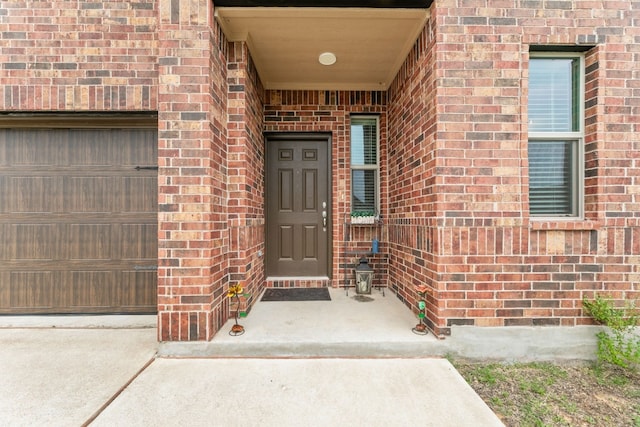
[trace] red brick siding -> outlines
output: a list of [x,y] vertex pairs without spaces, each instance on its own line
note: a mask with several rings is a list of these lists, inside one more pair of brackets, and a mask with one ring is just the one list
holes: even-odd
[[[333,259],[332,276],[335,286],[343,285],[346,278],[343,266],[348,268],[351,276],[355,256],[346,257],[342,255],[344,251],[344,222],[347,214],[351,212],[350,199],[350,114],[363,113],[380,114],[381,213],[385,219],[388,211],[387,168],[386,148],[387,133],[386,94],[382,92],[344,91],[322,91],[266,90],[264,131],[283,132],[329,132],[332,136],[331,158],[332,162],[332,192],[333,204],[331,216],[333,247]],[[351,239],[346,250],[370,248],[373,237],[373,229],[364,227],[351,229]],[[386,284],[386,278],[384,262],[386,239],[384,235],[380,238],[381,244],[380,253],[372,263],[381,273],[376,279],[378,284]]]
[[[401,292],[411,291],[411,280],[431,281],[435,300],[430,303],[429,319],[436,332],[446,334],[450,325],[469,324],[482,326],[523,325],[574,325],[590,321],[581,312],[581,299],[602,291],[620,299],[635,299],[639,296],[637,268],[640,207],[638,197],[638,147],[634,134],[639,127],[638,58],[636,46],[640,31],[635,23],[640,15],[630,2],[557,1],[497,2],[479,4],[469,0],[447,0],[435,3],[426,31],[432,36],[421,37],[405,68],[415,62],[414,73],[402,71],[390,93],[389,124],[398,134],[389,133],[390,154],[395,146],[406,147],[404,156],[390,155],[391,222],[395,215],[409,217],[405,221],[417,228],[396,235],[406,237],[390,250],[390,283],[396,282]],[[585,157],[585,204],[587,221],[534,221],[528,217],[527,107],[528,46],[533,45],[598,45],[586,54],[587,71]],[[416,189],[411,180],[423,178],[425,194],[436,194],[422,202],[406,196]],[[436,132],[426,125],[416,99],[423,105],[436,105],[430,120],[436,121]],[[425,151],[409,164],[415,138],[422,138]],[[407,237],[415,233],[423,241],[433,242],[432,251],[425,250]],[[402,193],[405,204],[393,197]],[[427,55],[435,55],[435,61],[428,63]],[[435,70],[435,79],[428,71]]]
[[228,300],[225,293],[228,280],[229,229],[227,207],[227,93],[226,70],[227,43],[213,19],[213,4],[207,0],[200,0],[188,3],[188,8],[168,0],[160,1],[159,157],[159,261],[158,282],[159,338],[163,341],[188,340],[210,340],[228,318]]
[[88,0],[22,1],[0,0],[0,16],[2,23],[0,30],[0,110],[54,111],[157,110],[158,4],[157,0],[111,1]]
[[440,310],[437,283],[437,257],[440,240],[435,220],[437,213],[437,192],[439,181],[435,155],[437,146],[436,110],[435,33],[435,19],[433,13],[397,75],[389,91],[389,284],[397,293],[400,299],[417,312],[415,285],[427,285],[430,289],[426,300],[427,306],[426,323],[436,331]]
[[[427,284],[430,289],[427,324],[438,334],[447,334],[451,325],[573,325],[590,322],[581,311],[581,299],[602,291],[620,300],[640,298],[640,100],[640,25],[640,12],[633,1],[557,0],[498,1],[446,0],[434,2],[428,23],[388,92],[263,90],[244,44],[227,43],[213,18],[213,4],[206,0],[179,2],[169,0],[16,2],[0,0],[0,111],[159,111],[159,335],[161,340],[209,340],[229,317],[228,284],[242,281],[255,298],[265,277],[259,251],[264,249],[264,162],[263,131],[330,132],[332,136],[332,191],[333,285],[344,284],[343,268],[356,260],[343,257],[346,213],[350,212],[349,119],[351,113],[381,114],[381,195],[383,219],[380,255],[373,260],[381,284],[389,284],[415,312],[415,284]],[[585,185],[585,221],[538,221],[528,217],[527,105],[529,45],[594,45],[586,54]],[[367,249],[374,234],[371,228],[353,228],[346,250]],[[281,282],[277,286],[290,286],[301,282]],[[327,284],[302,282],[304,286]]]
[[596,221],[603,218],[604,214],[602,207],[598,205],[599,195],[599,152],[606,148],[600,143],[603,139],[601,124],[598,119],[604,114],[604,104],[598,102],[599,91],[606,83],[602,78],[600,71],[600,47],[593,47],[585,56],[585,162],[585,217],[590,220]]
[[[417,313],[415,285],[427,285],[430,289],[427,299],[427,323],[432,329],[437,330],[442,298],[439,294],[437,275],[440,238],[435,220],[438,209],[437,185],[445,171],[437,169],[436,157],[438,138],[458,137],[458,132],[443,131],[441,136],[436,131],[436,111],[435,28],[435,17],[432,15],[389,89],[388,161],[389,175],[389,284],[401,299]],[[460,185],[457,189],[452,187],[450,191],[464,193],[464,186]]]
[[246,45],[242,43],[230,43],[227,77],[229,95],[228,106],[228,201],[230,236],[230,282],[243,284],[244,292],[250,295],[248,301],[249,307],[260,294],[264,281],[264,259],[258,255],[261,250],[264,254],[265,235],[264,230],[264,178],[265,156],[263,133],[263,106],[264,91]]

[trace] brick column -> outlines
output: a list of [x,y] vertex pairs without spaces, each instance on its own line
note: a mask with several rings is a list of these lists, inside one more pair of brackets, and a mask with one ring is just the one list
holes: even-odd
[[265,249],[264,214],[264,183],[265,151],[263,136],[263,117],[264,91],[246,44],[242,42],[236,42],[229,45],[227,70],[228,93],[228,176],[230,244],[229,251],[229,281],[242,284],[250,306],[254,303],[264,283],[264,266],[262,255]]
[[449,129],[437,129],[437,93],[438,77],[436,67],[436,9],[432,6],[432,14],[417,42],[403,64],[389,90],[389,131],[388,135],[389,171],[389,214],[386,220],[389,238],[389,285],[406,304],[417,314],[418,295],[414,288],[417,284],[428,286],[425,324],[437,335],[446,335],[446,320],[442,315],[444,300],[450,296],[443,294],[438,279],[441,243],[438,218],[438,187],[443,182],[440,173],[442,169],[436,154],[441,141],[448,137]]
[[159,0],[159,177],[159,255],[158,286],[159,340],[165,341],[209,340],[228,318],[228,302],[224,293],[228,280],[228,224],[226,201],[227,197],[226,122],[227,95],[226,80],[226,41],[213,19],[213,3],[209,0],[196,0],[189,2]]

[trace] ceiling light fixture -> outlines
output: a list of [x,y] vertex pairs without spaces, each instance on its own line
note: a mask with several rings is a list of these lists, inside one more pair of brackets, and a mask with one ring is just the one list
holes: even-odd
[[328,66],[331,65],[335,64],[336,60],[337,59],[335,54],[331,52],[325,52],[320,54],[318,59],[320,63],[320,64]]

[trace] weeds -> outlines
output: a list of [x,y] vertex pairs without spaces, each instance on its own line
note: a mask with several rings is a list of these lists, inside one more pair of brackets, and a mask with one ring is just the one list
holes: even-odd
[[612,299],[597,295],[593,301],[583,300],[584,310],[599,323],[606,326],[607,330],[601,331],[596,334],[598,341],[598,348],[597,357],[600,362],[606,362],[627,369],[637,369],[640,365],[640,335],[636,334],[635,328],[640,322],[640,315],[634,305],[630,302],[623,308],[615,307]]
[[501,380],[505,377],[497,372],[498,365],[486,365],[488,366],[481,367],[477,370],[475,374],[478,381],[482,383],[491,385],[496,384],[497,380]]

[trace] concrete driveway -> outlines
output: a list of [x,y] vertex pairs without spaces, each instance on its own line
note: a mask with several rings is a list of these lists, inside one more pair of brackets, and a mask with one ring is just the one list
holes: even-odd
[[223,358],[156,358],[156,329],[151,327],[126,328],[74,327],[3,327],[0,322],[0,424],[4,426],[120,426],[386,426],[501,426],[501,422],[446,360],[437,358]]
[[151,328],[139,329],[106,329],[2,328],[0,332],[0,424],[4,426],[81,426],[96,413],[154,358],[156,351],[156,330]]

